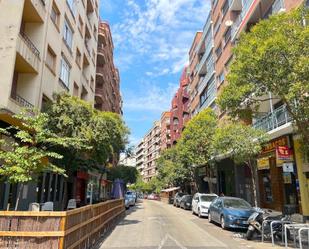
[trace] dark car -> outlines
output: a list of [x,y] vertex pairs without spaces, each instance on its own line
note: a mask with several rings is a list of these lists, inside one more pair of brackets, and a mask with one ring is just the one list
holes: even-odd
[[192,195],[185,195],[181,198],[179,206],[184,209],[187,210],[191,210],[192,206]]
[[173,205],[177,207],[179,207],[180,201],[180,200],[184,195],[184,193],[179,192],[177,193],[176,194],[174,198],[174,202]]
[[254,211],[253,207],[246,201],[240,198],[230,197],[217,197],[210,205],[208,218],[209,222],[215,222],[221,224],[222,229],[231,228],[248,228],[248,219]]

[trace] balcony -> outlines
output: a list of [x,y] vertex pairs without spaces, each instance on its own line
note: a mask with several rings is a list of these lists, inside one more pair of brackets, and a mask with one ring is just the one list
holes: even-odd
[[44,22],[45,12],[45,0],[26,0],[24,4],[23,17],[23,21],[25,22],[38,23],[42,23]]
[[205,75],[206,73],[206,69],[207,69],[206,65],[207,55],[205,52],[200,60],[196,70],[197,72],[197,74],[201,75]]
[[97,52],[98,50],[97,57],[97,62],[98,66],[104,66],[106,62],[106,60],[104,48],[100,47],[98,47],[98,48]]
[[17,44],[16,49],[17,53],[16,60],[16,71],[20,73],[38,73],[39,69],[40,59],[40,53],[39,51],[28,37],[24,33],[20,33],[17,38]]
[[199,82],[198,87],[198,94],[200,95],[205,88],[209,83],[210,80],[212,79],[215,72],[216,71],[212,70],[208,72],[207,73],[204,78],[201,78],[203,79]]
[[19,95],[17,94],[12,94],[11,97],[14,101],[16,101],[18,105],[24,108],[32,108],[35,106],[29,102]]
[[214,79],[209,85],[207,90],[206,97],[202,103],[200,103],[200,110],[201,110],[208,107],[213,103],[216,98],[217,89],[216,86],[216,82]]
[[275,129],[288,123],[292,121],[292,119],[287,110],[285,105],[282,105],[271,113],[269,113],[265,116],[258,119],[253,123],[253,127],[257,129],[261,129],[267,132]]

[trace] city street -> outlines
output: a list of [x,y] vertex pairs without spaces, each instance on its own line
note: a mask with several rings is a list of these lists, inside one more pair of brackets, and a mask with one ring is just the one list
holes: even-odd
[[218,226],[209,223],[207,219],[200,219],[196,216],[192,216],[191,211],[186,211],[161,202],[144,200],[142,203],[138,203],[136,207],[132,208],[128,211],[126,216],[106,239],[99,249],[114,249],[118,248],[125,249],[179,249],[191,249],[214,248],[218,249],[229,248],[237,249],[252,248],[277,248],[268,243],[263,244],[259,242],[250,242],[243,239],[239,231],[224,231]]

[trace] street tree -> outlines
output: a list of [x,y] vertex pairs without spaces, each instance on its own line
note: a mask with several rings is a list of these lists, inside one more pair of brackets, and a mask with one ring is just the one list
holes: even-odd
[[166,150],[162,152],[160,156],[157,160],[156,163],[158,170],[158,178],[162,183],[164,187],[179,186],[180,186],[185,189],[185,184],[192,181],[193,179],[192,177],[190,168],[185,166],[180,157],[178,152],[178,148],[177,145],[173,147]]
[[209,181],[209,191],[213,193],[213,185],[211,181],[213,170],[211,164],[209,164],[211,157],[211,146],[214,133],[217,126],[217,118],[214,112],[209,108],[203,110],[191,119],[186,125],[185,129],[182,134],[182,136],[177,145],[177,149],[182,162],[184,166],[189,167],[195,179],[195,183],[197,180],[197,166],[205,166],[207,169],[207,174]]
[[305,152],[309,154],[309,25],[309,9],[302,7],[289,12],[273,15],[268,19],[262,20],[258,23],[248,32],[242,34],[234,50],[234,58],[227,76],[228,83],[219,98],[218,102],[222,110],[235,117],[247,118],[255,115],[260,106],[264,101],[275,100],[281,100],[286,107],[288,112],[292,118],[298,131],[301,136]]
[[138,172],[136,168],[134,167],[122,165],[118,165],[118,166],[108,169],[108,176],[110,180],[120,179],[124,181],[125,186],[127,186],[127,184],[134,184],[137,182],[139,173]]
[[246,164],[250,170],[253,190],[254,200],[255,206],[257,206],[256,173],[257,175],[257,165],[256,161],[258,156],[262,150],[262,145],[267,141],[268,137],[263,131],[252,128],[254,127],[249,126],[239,123],[234,123],[230,124],[226,124],[216,130],[213,141],[212,146],[212,152],[214,157],[218,156],[227,155],[232,158],[236,164],[241,165]]
[[1,150],[0,151],[0,159],[1,163],[0,172],[1,179],[9,182],[13,184],[19,184],[18,192],[15,207],[16,211],[18,208],[20,196],[22,190],[23,184],[35,180],[39,175],[45,171],[48,171],[60,174],[65,175],[65,170],[57,165],[52,163],[53,159],[60,159],[64,157],[59,153],[50,151],[49,148],[56,146],[61,146],[66,148],[71,141],[65,137],[62,137],[57,134],[50,131],[46,125],[49,119],[48,115],[44,113],[39,113],[32,110],[31,112],[25,111],[18,115],[13,116],[21,123],[17,126],[12,126],[5,129],[0,129],[0,135],[2,135],[2,139],[0,139]]

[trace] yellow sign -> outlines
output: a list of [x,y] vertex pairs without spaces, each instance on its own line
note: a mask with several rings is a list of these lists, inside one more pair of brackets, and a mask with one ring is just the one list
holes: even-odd
[[257,161],[258,170],[268,169],[270,168],[269,159],[268,157],[262,157],[264,158],[259,158]]

